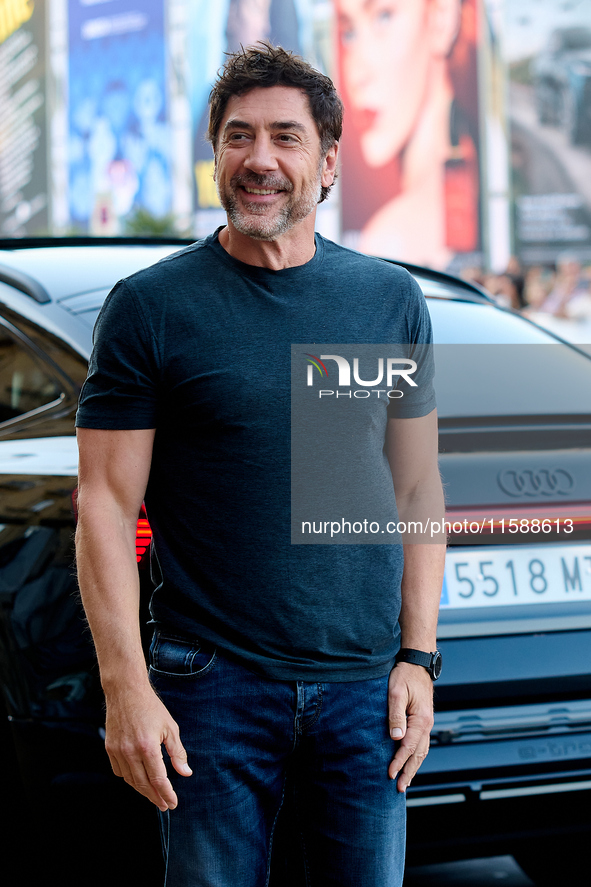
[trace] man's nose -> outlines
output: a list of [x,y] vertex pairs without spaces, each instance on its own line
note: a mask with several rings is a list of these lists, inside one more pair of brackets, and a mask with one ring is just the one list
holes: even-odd
[[250,170],[258,174],[276,170],[278,165],[273,142],[268,136],[258,136],[252,140],[250,149],[244,161],[244,166]]

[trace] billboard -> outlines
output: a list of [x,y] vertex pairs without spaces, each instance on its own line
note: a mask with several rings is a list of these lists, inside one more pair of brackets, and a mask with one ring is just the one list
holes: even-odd
[[506,6],[505,47],[510,82],[509,102],[511,122],[511,157],[514,215],[514,233],[516,251],[522,262],[551,264],[566,250],[585,262],[591,260],[591,22],[588,2],[540,2],[536,0],[515,0]]
[[482,239],[480,201],[478,51],[479,27],[477,0],[446,0],[440,4],[424,0],[403,0],[369,3],[364,0],[334,0],[338,32],[338,80],[346,111],[346,123],[342,146],[342,213],[343,243],[361,251],[440,268],[465,264],[479,264]]
[[46,5],[38,0],[0,0],[0,154],[0,237],[15,237],[48,232],[48,184],[47,161],[46,90],[45,70],[46,60]]
[[113,235],[125,232],[126,221],[139,209],[153,219],[165,218],[171,209],[172,192],[165,47],[165,0],[69,0],[69,162],[69,211],[71,227],[78,233]]

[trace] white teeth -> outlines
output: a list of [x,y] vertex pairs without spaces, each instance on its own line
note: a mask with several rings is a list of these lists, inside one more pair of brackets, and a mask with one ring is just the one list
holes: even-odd
[[280,192],[276,190],[267,190],[251,188],[244,186],[247,193],[261,195],[270,195]]

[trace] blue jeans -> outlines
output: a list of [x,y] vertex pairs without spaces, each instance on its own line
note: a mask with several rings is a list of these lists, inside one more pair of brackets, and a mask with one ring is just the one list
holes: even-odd
[[178,724],[193,776],[180,777],[166,761],[179,802],[176,809],[160,815],[166,861],[166,887],[264,887],[269,884],[271,850],[276,823],[288,786],[295,808],[293,817],[304,854],[304,883],[310,887],[400,887],[403,878],[405,835],[405,799],[386,772],[395,750],[387,725],[387,678],[341,683],[268,680],[253,673],[207,644],[156,633],[152,642],[150,675],[154,687]]

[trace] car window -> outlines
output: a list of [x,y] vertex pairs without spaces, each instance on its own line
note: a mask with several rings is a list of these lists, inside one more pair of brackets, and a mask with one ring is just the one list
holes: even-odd
[[[419,284],[425,296],[429,298],[438,298],[448,300],[454,300],[474,302],[478,292],[476,288],[472,288],[469,284],[465,284],[461,281],[452,281],[436,280],[424,277],[413,271],[413,276]],[[486,302],[486,298],[481,296],[480,301]],[[490,299],[489,304],[495,304]]]
[[56,381],[47,373],[41,361],[4,327],[0,325],[0,424],[45,406],[60,399],[61,391]]
[[[446,300],[438,298],[428,298],[428,305],[433,326],[434,342],[438,344],[548,344],[556,342],[556,338],[518,315],[499,309],[493,305],[460,301]],[[423,286],[426,297],[430,296],[429,290]]]

